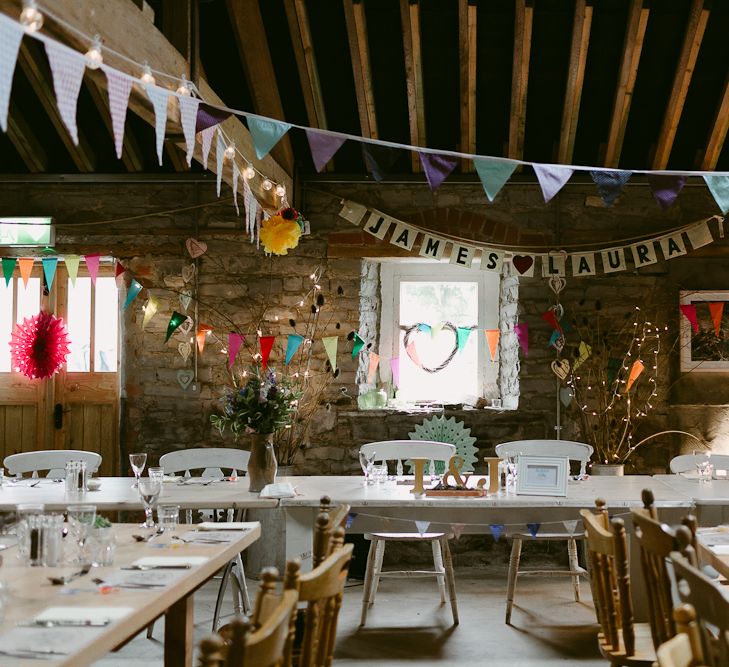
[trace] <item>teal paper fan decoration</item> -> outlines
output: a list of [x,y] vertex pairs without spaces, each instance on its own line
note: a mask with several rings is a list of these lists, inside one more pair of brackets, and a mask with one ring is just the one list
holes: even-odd
[[[415,426],[415,430],[407,435],[413,440],[424,440],[454,444],[456,448],[456,454],[462,457],[464,461],[462,472],[473,472],[477,457],[476,438],[470,435],[471,429],[465,428],[463,422],[456,421],[455,417],[434,416]],[[443,474],[445,466],[442,462],[436,462],[436,474]]]

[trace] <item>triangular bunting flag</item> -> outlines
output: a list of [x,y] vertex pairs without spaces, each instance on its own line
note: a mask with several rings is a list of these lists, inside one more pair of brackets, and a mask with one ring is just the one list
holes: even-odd
[[169,93],[168,89],[153,85],[149,85],[145,87],[146,93],[153,105],[155,116],[156,147],[159,165],[162,166],[162,158],[167,116],[167,112]]
[[230,112],[216,108],[205,103],[199,103],[197,110],[197,114],[195,128],[195,133],[204,132],[216,126],[224,121],[231,116]]
[[285,365],[288,365],[298,349],[304,341],[304,337],[300,335],[295,334],[288,335],[286,352],[285,355]]
[[431,337],[434,338],[441,332],[445,325],[445,322],[442,321],[430,326],[430,329]]
[[451,526],[451,531],[457,541],[463,533],[465,529],[465,524],[461,523],[452,523]]
[[552,329],[561,332],[562,329],[558,319],[554,310],[550,309],[543,313],[541,317],[545,321],[549,324]]
[[714,328],[715,334],[718,337],[720,334],[722,317],[723,317],[724,302],[711,302],[708,304]]
[[490,524],[489,526],[491,534],[496,542],[497,542],[504,533],[505,529],[505,524]]
[[419,356],[415,348],[415,343],[411,341],[406,348],[406,352],[412,361],[418,368],[422,368],[422,363],[419,358]]
[[514,329],[515,333],[520,346],[522,349],[525,356],[528,356],[528,351],[529,347],[528,340],[528,323],[526,322],[515,324]]
[[208,169],[208,163],[209,155],[212,143],[212,138],[216,131],[216,126],[211,126],[202,131],[201,136],[201,144],[202,164],[205,169]]
[[256,233],[256,222],[258,214],[259,204],[252,192],[247,180],[244,179],[244,201],[246,225],[246,230],[252,243]]
[[260,160],[264,158],[286,133],[290,129],[291,125],[286,123],[269,119],[251,117],[247,117],[248,128],[253,140],[257,157]]
[[379,364],[380,357],[377,353],[371,352],[369,356],[368,368],[367,383],[370,384],[374,382],[376,371]]
[[117,158],[122,158],[125,124],[129,98],[132,86],[133,79],[127,76],[115,69],[102,65],[102,69],[106,75],[110,114],[112,121],[112,127]]
[[392,382],[394,387],[399,387],[400,377],[399,368],[400,370],[399,361],[399,357],[395,357],[390,360],[390,365],[392,377]]
[[714,198],[722,213],[729,213],[729,176],[725,175],[705,174],[704,179],[708,188]]
[[217,132],[216,151],[216,193],[219,198],[221,194],[222,177],[224,158],[226,147],[222,136],[222,132]]
[[275,340],[275,336],[260,336],[259,341],[261,357],[261,361],[263,370],[265,371],[272,348]]
[[696,306],[693,304],[681,304],[680,309],[682,313],[690,323],[694,333],[697,334],[699,333],[699,326],[696,311]]
[[317,172],[323,171],[327,163],[329,162],[346,140],[345,138],[311,129],[306,129],[305,132],[309,145],[313,162]]
[[165,343],[168,342],[173,333],[184,323],[188,316],[173,310],[173,313],[168,323],[166,334]]
[[124,275],[126,271],[125,267],[118,260],[115,265],[115,281],[118,287],[121,287],[124,281]]
[[332,336],[330,337],[323,337],[322,342],[328,357],[333,372],[337,370],[337,358],[338,336]]
[[136,279],[132,279],[129,287],[127,293],[126,299],[123,308],[125,311],[128,307],[134,300],[142,289],[143,287]]
[[84,255],[84,260],[87,266],[91,280],[92,284],[95,285],[98,273],[100,260],[100,255],[96,254],[90,255]]
[[626,391],[629,391],[635,382],[642,373],[644,369],[644,364],[639,360],[634,361],[630,370],[629,375],[626,386]]
[[238,165],[234,160],[232,169],[233,175],[233,184],[232,184],[234,204],[236,210],[236,214],[240,216],[240,211],[238,203],[238,186],[240,175],[240,171]]
[[562,522],[569,535],[574,535],[578,522],[578,520],[565,520]]
[[458,163],[458,159],[453,157],[431,153],[418,152],[418,154],[427,180],[431,190],[437,189],[456,167]]
[[3,132],[7,132],[7,120],[10,97],[18,53],[24,30],[23,26],[16,21],[3,14],[0,17],[0,126]]
[[462,351],[465,347],[469,337],[471,333],[471,328],[467,327],[457,327],[457,347],[458,351]]
[[180,119],[186,144],[186,159],[189,167],[191,164],[194,152],[195,144],[196,124],[198,109],[200,103],[200,99],[187,95],[179,95],[178,100],[180,111]]
[[58,110],[61,117],[75,145],[79,143],[76,119],[77,101],[86,65],[85,59],[83,55],[57,42],[48,40],[44,43],[52,74]]
[[562,188],[567,182],[572,175],[574,170],[572,168],[558,165],[548,164],[532,164],[540,185],[544,197],[545,203],[550,201]]
[[19,269],[24,286],[27,288],[28,281],[30,277],[34,263],[34,258],[20,258],[16,261],[18,261]]
[[354,341],[353,348],[351,353],[353,360],[356,356],[362,349],[365,345],[365,341],[361,338],[357,332],[353,332],[353,339]]
[[492,330],[485,330],[485,333],[491,361],[495,361],[500,336],[500,332],[497,328]]
[[578,357],[575,361],[573,365],[573,370],[576,370],[580,366],[588,359],[591,354],[592,347],[584,341],[581,341],[578,348]]
[[202,354],[205,346],[207,334],[214,329],[211,325],[200,323],[196,332],[196,341],[198,348],[199,353]]
[[156,297],[150,295],[148,299],[143,308],[144,314],[142,326],[143,330],[149,322],[154,316],[158,312],[159,303]]
[[647,178],[654,198],[661,207],[665,209],[672,205],[685,184],[687,176],[683,175],[653,174],[648,173]]
[[398,157],[398,150],[385,146],[380,146],[376,144],[362,143],[361,146],[366,167],[376,181],[382,181],[384,175],[394,164]]
[[43,271],[47,288],[48,288],[49,293],[52,288],[53,283],[57,267],[58,259],[54,257],[55,258],[43,258],[42,263]]
[[345,529],[348,530],[350,529],[354,521],[357,516],[357,514],[353,512],[349,512],[345,520]]
[[15,266],[17,261],[16,258],[11,258],[3,257],[2,260],[2,266],[3,274],[5,279],[6,287],[8,286],[14,272]]
[[475,168],[489,201],[493,201],[515,170],[519,163],[511,160],[498,160],[487,158],[479,158],[473,160]]
[[548,342],[548,346],[555,346],[562,337],[562,333],[558,330],[554,330],[552,333]]
[[429,527],[431,522],[429,521],[416,520],[415,522],[416,528],[418,532],[421,536],[425,534]]
[[232,368],[234,364],[240,348],[244,340],[244,335],[232,332],[228,334],[228,369]]
[[539,523],[527,523],[527,528],[530,534],[533,538],[535,538],[539,531],[541,524]]
[[606,206],[610,207],[621,193],[624,186],[632,175],[632,171],[616,170],[615,171],[595,170],[590,172],[591,178],[597,186],[598,192]]
[[72,285],[75,286],[78,272],[78,268],[80,263],[81,257],[77,255],[65,255],[64,258],[64,262],[68,276],[71,281]]
[[[432,326],[426,323],[419,323],[417,327],[418,330],[422,332],[430,332],[432,336]],[[442,329],[442,324],[441,327]]]

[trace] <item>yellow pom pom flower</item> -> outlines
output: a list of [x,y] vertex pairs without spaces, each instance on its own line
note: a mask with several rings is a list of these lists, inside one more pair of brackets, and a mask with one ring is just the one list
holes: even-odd
[[260,234],[260,239],[266,252],[278,255],[286,255],[288,250],[295,248],[298,244],[301,234],[301,229],[298,222],[285,219],[279,215],[275,215],[262,222]]

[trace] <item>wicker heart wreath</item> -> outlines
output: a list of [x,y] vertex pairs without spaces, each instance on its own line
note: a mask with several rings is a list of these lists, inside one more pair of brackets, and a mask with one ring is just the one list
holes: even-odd
[[413,335],[423,330],[430,331],[430,326],[424,323],[417,323],[406,328],[403,343],[406,351],[411,360],[419,367],[426,372],[431,373],[436,373],[441,371],[449,365],[459,350],[458,343],[458,330],[456,326],[450,322],[445,322],[442,328],[452,331],[454,338],[454,346],[447,358],[439,365],[435,367],[427,367],[423,365],[414,349],[414,342],[412,339]]

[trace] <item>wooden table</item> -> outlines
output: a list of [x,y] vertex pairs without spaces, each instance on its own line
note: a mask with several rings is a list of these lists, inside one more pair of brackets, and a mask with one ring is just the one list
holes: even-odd
[[[45,577],[66,574],[79,569],[76,565],[57,568],[30,567],[19,564],[15,548],[3,552],[4,560],[0,573],[9,588],[10,598],[4,621],[0,626],[0,633],[5,633],[15,628],[19,622],[27,622],[45,609],[52,606],[100,607],[130,607],[134,611],[102,628],[94,629],[93,640],[74,648],[72,653],[58,660],[21,660],[0,656],[1,665],[48,664],[69,667],[80,667],[91,664],[139,632],[160,615],[165,614],[165,665],[169,667],[191,667],[193,652],[193,593],[228,562],[260,537],[261,531],[259,522],[251,522],[249,530],[240,533],[240,538],[230,543],[207,545],[182,544],[177,546],[169,544],[162,548],[134,541],[130,535],[141,532],[137,525],[116,524],[117,547],[114,566],[93,568],[89,574],[64,586],[52,586]],[[145,556],[206,556],[208,561],[181,571],[181,576],[171,586],[138,590],[119,589],[107,594],[100,593],[92,578],[106,579],[119,568]],[[43,647],[43,628],[38,628],[39,647]],[[70,589],[74,591],[73,595],[63,594]],[[74,628],[63,628],[70,633],[74,633]],[[187,529],[181,526],[179,533]]]
[[729,479],[716,479],[706,482],[701,481],[696,477],[679,474],[654,475],[655,480],[673,491],[691,497],[694,504],[698,522],[702,526],[714,526],[729,522]]

